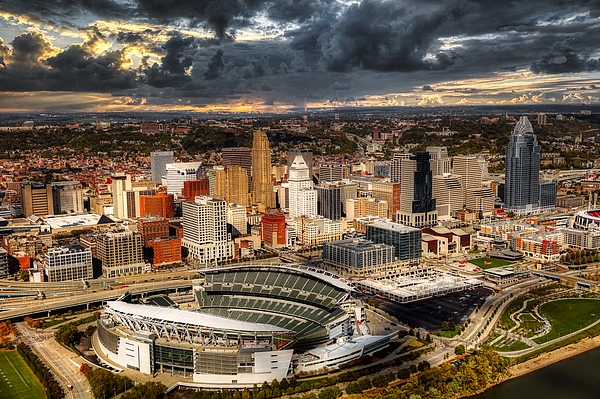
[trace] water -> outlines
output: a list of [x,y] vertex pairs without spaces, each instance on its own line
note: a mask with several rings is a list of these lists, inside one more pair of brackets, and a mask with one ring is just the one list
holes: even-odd
[[592,350],[546,367],[518,378],[507,381],[479,395],[472,397],[474,399],[518,399],[522,398],[531,399],[600,399],[600,348]]

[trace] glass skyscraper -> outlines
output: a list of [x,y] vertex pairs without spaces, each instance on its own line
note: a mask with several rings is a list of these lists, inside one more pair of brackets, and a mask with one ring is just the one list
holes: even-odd
[[505,197],[505,209],[520,215],[537,212],[540,207],[540,185],[539,180],[540,158],[540,147],[534,134],[532,126],[527,117],[522,116],[516,125],[507,147],[506,154]]

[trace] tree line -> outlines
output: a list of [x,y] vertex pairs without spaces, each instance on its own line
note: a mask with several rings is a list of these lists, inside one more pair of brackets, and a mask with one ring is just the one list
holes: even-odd
[[46,397],[49,399],[60,399],[65,397],[65,393],[60,385],[48,368],[31,350],[26,344],[20,343],[17,346],[17,350],[19,354],[27,364],[34,374],[40,381],[44,387],[46,392]]

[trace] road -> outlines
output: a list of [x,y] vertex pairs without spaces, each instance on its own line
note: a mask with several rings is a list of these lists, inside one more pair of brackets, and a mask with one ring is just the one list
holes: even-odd
[[[53,337],[47,338],[32,331],[22,323],[17,323],[16,326],[21,338],[22,342],[28,344],[33,351],[52,371],[60,383],[66,394],[65,398],[74,399],[86,399],[91,397],[90,389],[86,379],[83,375],[79,373],[77,366],[70,361],[71,357],[76,357],[73,353],[58,344]],[[73,386],[73,389],[69,391],[67,385]]]

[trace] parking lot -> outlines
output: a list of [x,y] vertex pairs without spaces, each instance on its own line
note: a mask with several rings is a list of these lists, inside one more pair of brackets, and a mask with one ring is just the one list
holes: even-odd
[[413,328],[423,328],[429,331],[439,330],[443,321],[453,321],[459,326],[466,320],[477,305],[484,298],[492,294],[492,290],[485,288],[478,288],[473,290],[459,292],[406,304],[400,304],[392,302],[388,300],[376,297],[368,298],[380,303],[380,308]]

